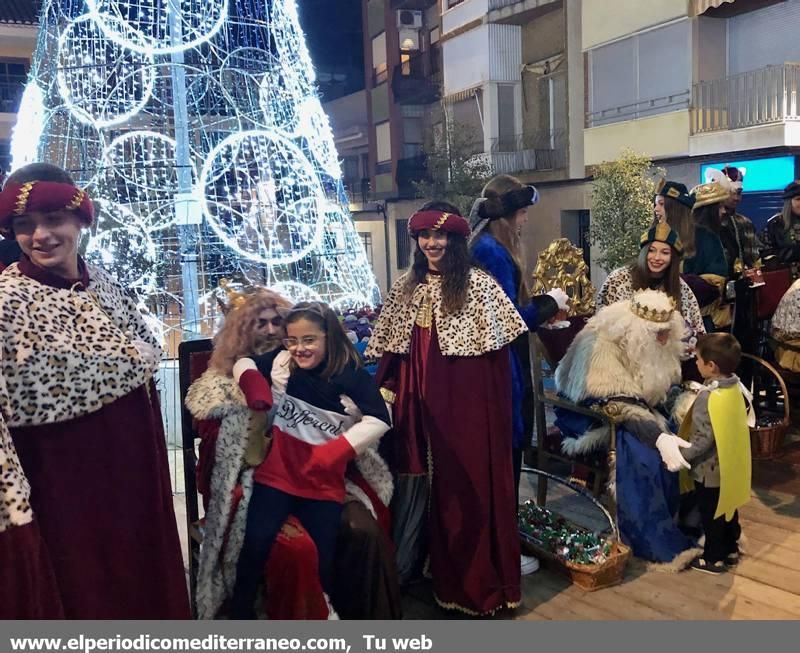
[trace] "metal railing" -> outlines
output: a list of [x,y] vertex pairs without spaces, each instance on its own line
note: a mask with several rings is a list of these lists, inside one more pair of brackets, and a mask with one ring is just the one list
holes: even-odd
[[800,63],[784,63],[746,72],[720,79],[695,83],[692,90],[691,133],[693,134],[799,120],[798,93],[800,86]]
[[493,139],[491,147],[492,163],[496,174],[538,170],[555,170],[565,168],[567,164],[568,133],[565,129],[536,132],[508,137],[502,137]]
[[[522,4],[523,0],[489,0],[489,11],[500,9],[517,4]],[[555,2],[556,0],[541,0],[536,6],[541,6],[546,4],[549,2]]]
[[623,121],[637,119],[677,110],[683,108],[688,108],[690,103],[690,90],[687,89],[676,93],[609,108],[587,113],[586,118],[586,127],[593,127]]

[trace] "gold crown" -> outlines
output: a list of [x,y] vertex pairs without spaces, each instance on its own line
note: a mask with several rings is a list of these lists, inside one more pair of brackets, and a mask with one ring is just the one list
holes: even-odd
[[724,201],[729,198],[731,194],[731,189],[718,182],[708,182],[694,187],[689,193],[695,197],[694,209],[704,206]]
[[219,287],[223,289],[228,299],[226,308],[229,310],[234,310],[241,307],[246,302],[247,296],[245,293],[238,292],[231,287],[228,279],[220,279]]
[[674,299],[669,298],[670,305],[670,309],[658,309],[642,304],[634,297],[631,301],[631,309],[633,313],[639,317],[652,322],[659,323],[665,323],[669,322],[676,307]]

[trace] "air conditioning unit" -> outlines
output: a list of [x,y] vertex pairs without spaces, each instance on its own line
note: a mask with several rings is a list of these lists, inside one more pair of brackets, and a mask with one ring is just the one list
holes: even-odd
[[416,10],[399,10],[397,13],[397,28],[414,29],[421,29],[423,20],[422,11]]

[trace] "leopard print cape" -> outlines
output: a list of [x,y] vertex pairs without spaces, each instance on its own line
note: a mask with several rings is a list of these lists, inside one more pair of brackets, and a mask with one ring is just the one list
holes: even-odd
[[15,263],[0,274],[0,337],[2,341],[0,373],[0,531],[32,522],[33,515],[29,501],[30,487],[19,462],[8,428],[46,424],[68,420],[93,412],[147,382],[152,374],[126,336],[126,332],[153,345],[158,345],[133,302],[107,274],[89,265],[90,283],[88,292],[57,289],[42,284],[22,274]]
[[502,348],[527,331],[527,327],[513,304],[502,289],[490,275],[474,267],[470,272],[467,300],[463,308],[453,314],[447,314],[442,311],[441,276],[429,275],[427,284],[418,284],[409,301],[403,296],[408,273],[399,278],[393,285],[384,304],[365,353],[367,359],[377,359],[385,352],[404,354],[409,352],[411,337],[417,313],[429,292],[440,350],[444,356],[479,356]]
[[87,290],[54,288],[25,276],[14,263],[0,275],[0,337],[2,341],[0,408],[10,428],[57,423],[93,413],[151,380],[152,371],[133,345],[132,340],[143,340],[160,351],[160,347],[133,301],[109,275],[94,266],[88,266],[90,282]]

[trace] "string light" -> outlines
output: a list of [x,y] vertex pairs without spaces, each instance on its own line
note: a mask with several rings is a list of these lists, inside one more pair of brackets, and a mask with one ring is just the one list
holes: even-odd
[[191,308],[209,332],[219,320],[216,303],[209,300],[222,277],[240,284],[272,286],[293,300],[323,300],[342,308],[379,303],[380,295],[360,238],[349,215],[330,124],[317,95],[314,71],[294,0],[43,0],[41,31],[12,144],[14,168],[39,159],[62,165],[98,201],[99,226],[84,245],[87,258],[114,272],[125,285],[135,290],[162,334],[183,327]]

